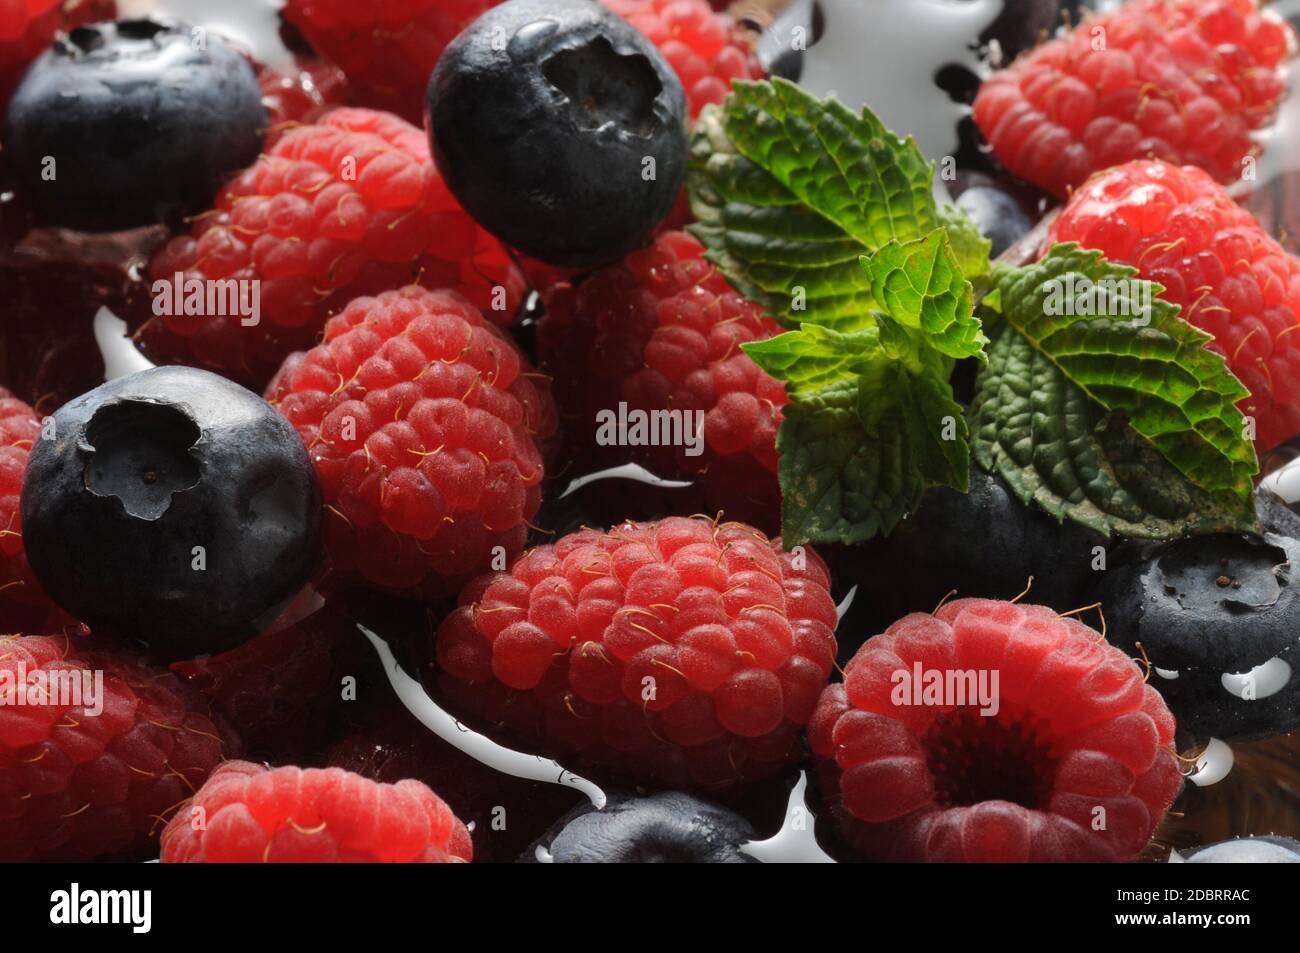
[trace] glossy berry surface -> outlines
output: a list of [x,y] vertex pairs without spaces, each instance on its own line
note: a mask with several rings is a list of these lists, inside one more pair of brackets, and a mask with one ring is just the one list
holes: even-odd
[[1153,668],[1149,684],[1158,689],[1177,718],[1181,740],[1188,744],[1204,744],[1213,736],[1224,740],[1268,737],[1300,726],[1300,642],[1300,585],[1293,575],[1300,562],[1300,518],[1268,491],[1260,488],[1255,495],[1264,535],[1216,534],[1163,542],[1132,543],[1117,552],[1109,570],[1099,575],[1087,598],[1101,602],[1107,618],[1110,641],[1136,656],[1142,651]]
[[671,209],[683,179],[686,160],[686,102],[679,79],[654,45],[620,18],[592,0],[511,0],[486,12],[448,46],[429,81],[427,117],[434,157],[453,194],[476,220],[505,243],[537,259],[556,265],[593,266],[612,261],[643,243]]
[[1074,241],[1102,252],[1108,260],[1137,267],[1141,277],[1164,286],[1160,296],[1181,306],[1181,317],[1215,336],[1207,347],[1224,355],[1231,371],[1252,393],[1238,404],[1252,426],[1257,449],[1265,451],[1300,432],[1300,259],[1289,252],[1202,169],[1140,159],[1103,172],[1076,191],[1052,225],[1042,247],[1044,253],[1056,242]]
[[744,843],[757,838],[751,824],[740,815],[727,808],[681,792],[669,791],[642,797],[614,792],[599,812],[587,803],[559,820],[520,860],[524,862],[579,863],[753,863],[758,861],[739,850]]
[[582,530],[524,553],[507,570],[477,579],[461,594],[461,605],[439,628],[435,646],[442,690],[477,718],[499,721],[551,749],[570,752],[605,775],[635,779],[638,783],[730,792],[775,773],[798,757],[798,738],[833,664],[836,615],[823,562],[809,549],[786,553],[778,542],[742,524],[672,516],[656,523],[624,523],[605,531]]
[[319,493],[309,458],[289,423],[258,396],[218,376],[192,368],[154,368],[107,383],[62,407],[32,449],[23,483],[21,516],[28,559],[39,580],[59,605],[100,632],[147,645],[155,656],[168,661],[222,650],[263,630],[303,585],[319,561],[320,520]]
[[1084,624],[1044,607],[981,599],[950,601],[933,614],[912,613],[865,643],[845,669],[843,683],[827,687],[809,726],[809,738],[847,840],[867,859],[938,862],[1129,860],[1143,848],[1182,784],[1173,749],[1174,719],[1156,691],[1146,684],[1133,661]]
[[[291,766],[273,768],[242,761],[229,761],[220,766],[175,816],[161,835],[163,863],[323,863],[328,862],[441,863],[468,862],[473,856],[467,828],[435,793],[418,781],[404,780],[394,784],[380,784],[341,769],[303,769]],[[191,821],[197,808],[206,819],[205,827],[196,830]]]
[[1295,39],[1291,28],[1281,19],[1261,12],[1256,0],[1138,0],[1086,18],[1069,35],[1046,42],[983,82],[973,104],[973,117],[999,161],[1008,171],[1064,199],[1093,173],[1135,159],[1150,157],[1201,168],[1224,184],[1242,178],[1256,149],[1249,133],[1268,124],[1286,87],[1280,67]]
[[[221,716],[208,714],[205,700],[172,675],[133,654],[73,631],[55,636],[0,636],[0,681],[11,704],[0,705],[0,861],[82,861],[155,850],[163,822],[224,758],[242,754],[239,740]],[[73,679],[82,690],[69,698],[57,691],[41,694],[41,685],[55,685],[51,678]],[[22,696],[10,695],[21,682],[26,690]]]
[[28,69],[5,114],[3,138],[18,189],[43,222],[89,230],[114,230],[178,219],[181,215],[201,211],[224,181],[257,157],[267,120],[254,70],[241,54],[219,36],[204,34],[201,45],[187,26],[170,20],[140,19],[80,26],[63,36]]
[[554,410],[516,345],[460,294],[413,287],[355,299],[326,325],[323,342],[299,358],[290,360],[269,388],[268,398],[297,429],[319,476],[325,507],[326,544],[333,568],[349,582],[429,599],[455,594],[463,580],[488,568],[497,552],[502,560],[523,548],[528,523],[537,512],[544,469],[539,444],[554,430]]

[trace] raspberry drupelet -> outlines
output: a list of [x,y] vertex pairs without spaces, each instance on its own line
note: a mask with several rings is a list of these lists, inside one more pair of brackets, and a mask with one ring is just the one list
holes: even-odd
[[524,293],[524,278],[502,245],[482,230],[455,201],[435,169],[424,132],[388,113],[341,107],[306,125],[286,131],[258,161],[223,189],[211,211],[197,218],[191,234],[174,237],[155,254],[150,266],[153,279],[248,280],[259,281],[260,315],[257,324],[245,324],[246,314],[165,315],[150,320],[140,334],[148,352],[159,359],[201,364],[260,388],[290,352],[312,345],[328,317],[358,295],[373,294],[412,283],[458,290],[502,324],[513,318]]
[[[74,632],[60,636],[0,636],[0,698],[26,683],[25,696],[0,703],[0,861],[79,861],[110,858],[150,850],[173,812],[225,757],[240,755],[242,745],[221,717],[209,714],[205,699],[178,679],[118,646],[108,647]],[[102,674],[102,696],[96,686],[88,693],[84,680]],[[74,684],[81,690],[69,696]],[[43,684],[50,694],[39,694]]]
[[749,526],[673,516],[655,523],[625,522],[605,532],[585,529],[524,553],[506,571],[482,577],[465,588],[460,607],[441,624],[435,641],[440,687],[456,707],[564,756],[603,776],[654,786],[691,788],[724,795],[773,774],[801,757],[800,733],[834,665],[836,613],[825,566],[816,554],[799,546],[791,553]]
[[1294,33],[1282,18],[1261,10],[1254,0],[1137,0],[1088,17],[1067,35],[1041,44],[983,82],[973,106],[973,118],[1000,162],[1012,173],[1063,199],[1092,173],[1134,159],[1152,157],[1202,168],[1224,184],[1241,178],[1245,160],[1257,152],[1249,133],[1268,124],[1286,87],[1280,66],[1294,45]]
[[[871,860],[950,862],[1130,860],[1143,848],[1182,785],[1173,745],[1175,720],[1155,689],[1145,684],[1135,662],[1086,625],[1046,607],[983,599],[962,599],[944,605],[933,614],[913,613],[866,642],[845,668],[844,682],[826,688],[809,725],[808,736],[842,832],[858,853]],[[991,704],[947,694],[938,700],[899,696],[900,674],[913,681],[918,666],[923,673],[986,675]]]
[[[760,369],[740,348],[740,344],[780,334],[780,325],[730,287],[720,272],[703,258],[703,246],[686,232],[668,232],[657,237],[652,245],[576,283],[557,282],[543,296],[547,312],[538,329],[538,348],[544,370],[553,377],[557,401],[570,422],[565,429],[577,451],[595,452],[596,414],[625,401],[631,410],[703,412],[703,453],[692,457],[685,447],[647,447],[630,451],[659,475],[699,477],[704,493],[703,505],[766,528],[780,508],[775,440],[787,399],[783,385]],[[624,458],[629,448],[618,448]]]
[[355,299],[326,325],[322,344],[290,360],[268,389],[267,398],[297,427],[319,476],[325,508],[325,545],[333,568],[349,581],[413,597],[432,599],[455,594],[465,579],[488,568],[495,546],[508,556],[523,549],[529,522],[539,509],[543,462],[537,443],[555,431],[554,410],[542,381],[531,372],[517,346],[458,293],[413,287]]
[[223,763],[172,819],[161,836],[163,863],[326,863],[330,862],[429,863],[469,862],[472,858],[472,846],[467,828],[435,793],[419,781],[403,780],[393,784],[378,783],[339,768],[306,769],[290,766],[273,768],[242,761]]
[[1208,347],[1226,356],[1229,368],[1252,393],[1238,405],[1254,421],[1256,449],[1267,450],[1300,432],[1300,263],[1203,170],[1141,159],[1100,173],[1077,191],[1053,224],[1042,248],[1044,253],[1056,242],[1074,241],[1086,248],[1099,249],[1109,260],[1137,267],[1141,276],[1165,287],[1160,296],[1181,306],[1183,318],[1215,337]]

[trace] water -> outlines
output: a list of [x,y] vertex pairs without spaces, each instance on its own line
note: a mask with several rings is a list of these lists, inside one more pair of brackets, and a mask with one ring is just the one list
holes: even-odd
[[958,65],[980,76],[988,70],[972,48],[978,36],[1002,12],[1001,0],[818,0],[826,17],[826,33],[805,52],[800,84],[819,96],[834,96],[855,110],[866,104],[888,127],[901,134],[910,134],[926,157],[936,161],[954,154],[958,147],[957,124],[969,111],[935,83],[935,73],[944,66]]

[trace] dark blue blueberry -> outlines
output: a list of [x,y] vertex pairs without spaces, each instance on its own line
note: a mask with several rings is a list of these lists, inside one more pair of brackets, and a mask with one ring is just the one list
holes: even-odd
[[111,381],[68,403],[50,419],[31,453],[23,485],[21,512],[26,554],[40,581],[54,599],[74,617],[113,637],[145,644],[160,659],[171,660],[222,651],[262,630],[301,588],[317,565],[320,548],[320,498],[314,471],[301,440],[288,421],[253,392],[204,370],[163,366]]
[[1032,222],[1018,201],[1008,193],[993,185],[976,184],[966,189],[955,199],[955,204],[966,212],[983,236],[992,242],[991,257],[997,257],[1032,229]]
[[592,0],[511,0],[486,12],[447,47],[430,78],[426,113],[435,160],[451,191],[480,224],[508,244],[543,261],[570,266],[593,266],[616,260],[642,244],[672,207],[682,183],[687,158],[685,98],[679,80],[652,43],[623,20]]
[[1269,491],[1260,489],[1255,498],[1265,535],[1215,534],[1162,543],[1129,543],[1116,549],[1110,568],[1099,577],[1088,598],[1102,601],[1109,641],[1137,657],[1140,645],[1154,667],[1149,683],[1159,690],[1177,719],[1180,743],[1201,743],[1213,736],[1225,740],[1267,737],[1300,726],[1300,541],[1300,519]]
[[986,44],[996,39],[1002,55],[1000,65],[1005,65],[1021,53],[1037,45],[1043,37],[1051,34],[1061,22],[1060,16],[1062,7],[1060,0],[1005,0],[997,17],[980,35],[980,42]]
[[18,190],[42,223],[89,230],[114,230],[170,221],[208,207],[221,182],[257,158],[267,120],[256,77],[249,61],[221,38],[172,21],[138,19],[87,25],[72,30],[32,64],[8,106],[2,138]]
[[[844,552],[841,578],[859,585],[859,591],[839,632],[869,637],[909,612],[929,612],[953,589],[959,597],[1013,598],[1030,586],[1023,600],[1066,611],[1085,605],[1083,591],[1091,575],[1097,548],[1106,542],[1102,536],[1074,522],[1060,522],[1039,507],[1022,504],[1002,479],[972,464],[969,494],[941,486],[927,491],[918,509],[900,522],[890,534]],[[859,645],[841,639],[842,658],[850,658]]]
[[685,793],[670,791],[643,797],[612,792],[605,807],[598,812],[589,803],[565,815],[520,859],[524,862],[536,862],[542,854],[557,863],[751,863],[758,862],[738,848],[756,837],[750,823],[735,812]]

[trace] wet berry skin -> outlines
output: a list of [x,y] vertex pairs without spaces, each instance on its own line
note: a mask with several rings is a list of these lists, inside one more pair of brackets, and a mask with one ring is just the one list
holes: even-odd
[[530,256],[558,266],[593,266],[613,261],[642,244],[673,206],[685,172],[687,106],[680,80],[652,43],[618,16],[591,0],[511,0],[485,13],[448,46],[429,81],[426,114],[435,160],[454,195],[485,229]]
[[214,34],[201,34],[202,44],[188,26],[169,20],[139,19],[80,26],[61,37],[30,68],[13,97],[5,117],[3,139],[18,189],[44,223],[94,231],[109,231],[167,221],[204,209],[223,180],[257,158],[267,121],[253,67],[238,51]]
[[320,498],[313,468],[291,424],[256,395],[206,370],[163,366],[111,381],[63,406],[43,428],[31,452],[22,490],[21,514],[28,559],[39,581],[61,607],[102,634],[144,643],[156,658],[168,661],[226,650],[265,628],[317,567],[320,548]]
[[667,791],[644,796],[613,791],[601,811],[585,803],[559,819],[537,843],[519,859],[527,864],[548,858],[551,863],[757,863],[756,859],[742,852],[741,845],[757,837],[751,824],[744,817],[727,808],[679,791]]

